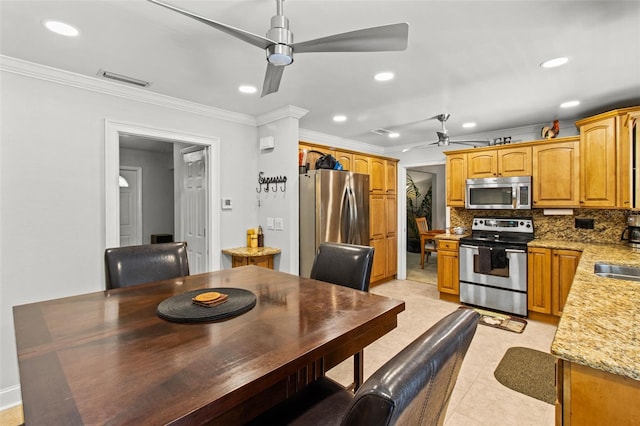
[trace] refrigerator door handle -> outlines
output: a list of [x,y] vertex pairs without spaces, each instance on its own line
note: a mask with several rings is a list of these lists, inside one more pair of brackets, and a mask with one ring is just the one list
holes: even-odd
[[349,215],[349,244],[359,244],[358,240],[356,242],[357,218],[356,203],[355,196],[350,185],[348,189],[349,193],[350,202]]

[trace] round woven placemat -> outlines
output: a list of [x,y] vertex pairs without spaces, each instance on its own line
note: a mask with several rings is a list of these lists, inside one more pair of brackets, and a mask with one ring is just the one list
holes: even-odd
[[[256,304],[256,297],[254,293],[245,289],[233,288],[203,288],[205,289],[192,290],[166,299],[157,306],[156,313],[160,318],[174,322],[193,323],[217,321],[226,319],[240,315],[252,309]],[[212,307],[208,307],[197,305],[192,302],[192,298],[199,294],[213,291],[228,295],[227,301],[218,305]]]

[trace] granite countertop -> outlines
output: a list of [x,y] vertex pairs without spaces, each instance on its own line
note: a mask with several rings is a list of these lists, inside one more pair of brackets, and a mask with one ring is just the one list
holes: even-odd
[[448,231],[446,232],[441,234],[437,234],[434,238],[436,240],[442,239],[449,240],[454,240],[458,241],[463,238],[468,236],[471,234],[462,234],[462,235],[451,233]]
[[640,267],[640,250],[621,244],[590,244],[551,240],[535,240],[529,243],[529,247],[538,247],[580,250],[582,254],[551,348],[551,353],[562,359],[640,381],[640,282],[600,277],[593,273],[595,263],[604,262],[619,265]]
[[271,255],[280,254],[281,250],[277,248],[267,247],[238,247],[240,248],[227,249],[223,249],[221,253],[234,256],[253,257]]

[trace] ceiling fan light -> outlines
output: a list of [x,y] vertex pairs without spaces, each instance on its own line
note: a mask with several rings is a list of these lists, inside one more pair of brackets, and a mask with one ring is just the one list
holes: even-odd
[[293,62],[293,58],[289,56],[282,54],[275,53],[270,55],[268,59],[270,63],[276,66],[285,66],[290,64]]

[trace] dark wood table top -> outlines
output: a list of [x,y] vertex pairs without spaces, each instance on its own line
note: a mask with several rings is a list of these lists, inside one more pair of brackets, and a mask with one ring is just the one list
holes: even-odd
[[[242,423],[285,398],[397,326],[397,314],[404,310],[404,302],[259,267],[248,266],[233,269],[13,307],[22,396],[26,424],[165,424]],[[193,324],[172,323],[156,316],[156,306],[165,299],[192,289],[234,287],[250,290],[257,295],[257,306],[240,316],[220,322]]]

